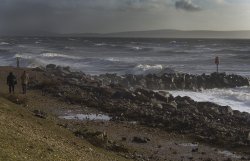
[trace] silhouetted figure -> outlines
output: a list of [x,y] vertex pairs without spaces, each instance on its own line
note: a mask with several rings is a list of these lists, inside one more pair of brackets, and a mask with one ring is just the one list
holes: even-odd
[[220,61],[218,56],[216,56],[215,61],[215,62],[217,69],[217,74],[219,71],[219,67]]
[[14,73],[10,72],[7,78],[7,84],[9,87],[9,93],[14,93],[15,89],[15,85],[17,84],[16,76],[12,74]]
[[21,77],[21,81],[22,85],[23,94],[26,94],[27,90],[28,83],[29,79],[29,75],[25,72],[27,71],[24,71]]

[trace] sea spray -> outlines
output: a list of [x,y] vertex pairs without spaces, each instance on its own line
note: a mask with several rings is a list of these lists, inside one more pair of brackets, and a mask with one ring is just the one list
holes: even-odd
[[240,87],[240,88],[220,89],[215,89],[203,90],[199,92],[189,91],[184,90],[170,91],[169,92],[175,96],[188,96],[195,100],[196,101],[203,102],[207,102],[207,101],[216,103],[223,106],[231,106],[234,110],[238,110],[244,112],[249,112],[250,114],[250,87]]

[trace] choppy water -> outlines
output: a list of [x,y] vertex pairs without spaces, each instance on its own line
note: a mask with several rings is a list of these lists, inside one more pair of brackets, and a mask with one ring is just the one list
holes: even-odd
[[[43,66],[51,63],[64,66],[69,66],[74,69],[82,71],[89,74],[115,73],[122,74],[130,73],[135,74],[143,74],[159,72],[168,68],[181,72],[197,74],[214,72],[216,68],[214,64],[214,60],[215,56],[219,56],[221,60],[220,72],[234,73],[250,77],[250,40],[224,40],[202,39],[157,39],[101,38],[70,38],[26,37],[13,37],[11,38],[0,38],[0,65],[15,65],[15,57],[21,57],[21,65],[29,67]],[[195,99],[202,101],[213,101],[224,105],[229,105],[236,109],[243,111],[249,111],[250,106],[249,89],[241,88],[239,89],[229,89],[205,91],[198,93],[190,93],[190,91],[171,91],[176,95],[190,95]]]
[[221,60],[220,70],[224,72],[233,73],[250,76],[250,40],[216,40],[182,39],[129,39],[107,38],[42,38],[36,37],[30,38],[21,37],[17,38],[0,38],[0,61],[1,65],[15,65],[14,58],[18,56],[22,58],[21,62],[23,66],[28,66],[32,67],[52,63],[65,66],[70,66],[75,69],[81,70],[90,74],[99,74],[109,72],[118,73],[120,74],[129,73],[139,74],[160,71],[167,67],[180,71],[190,73],[209,73],[215,71],[214,58],[215,56],[219,56]]

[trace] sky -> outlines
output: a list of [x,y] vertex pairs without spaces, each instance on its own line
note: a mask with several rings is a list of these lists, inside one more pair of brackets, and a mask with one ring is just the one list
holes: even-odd
[[161,29],[198,30],[250,30],[250,0],[0,0],[0,32],[40,32],[45,31],[61,33],[103,33],[127,31],[154,30]]

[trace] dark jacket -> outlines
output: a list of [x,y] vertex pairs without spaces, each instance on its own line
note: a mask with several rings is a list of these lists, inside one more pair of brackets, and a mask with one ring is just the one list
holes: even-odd
[[17,82],[16,78],[13,74],[9,74],[7,78],[7,84],[9,85],[13,85],[17,84]]

